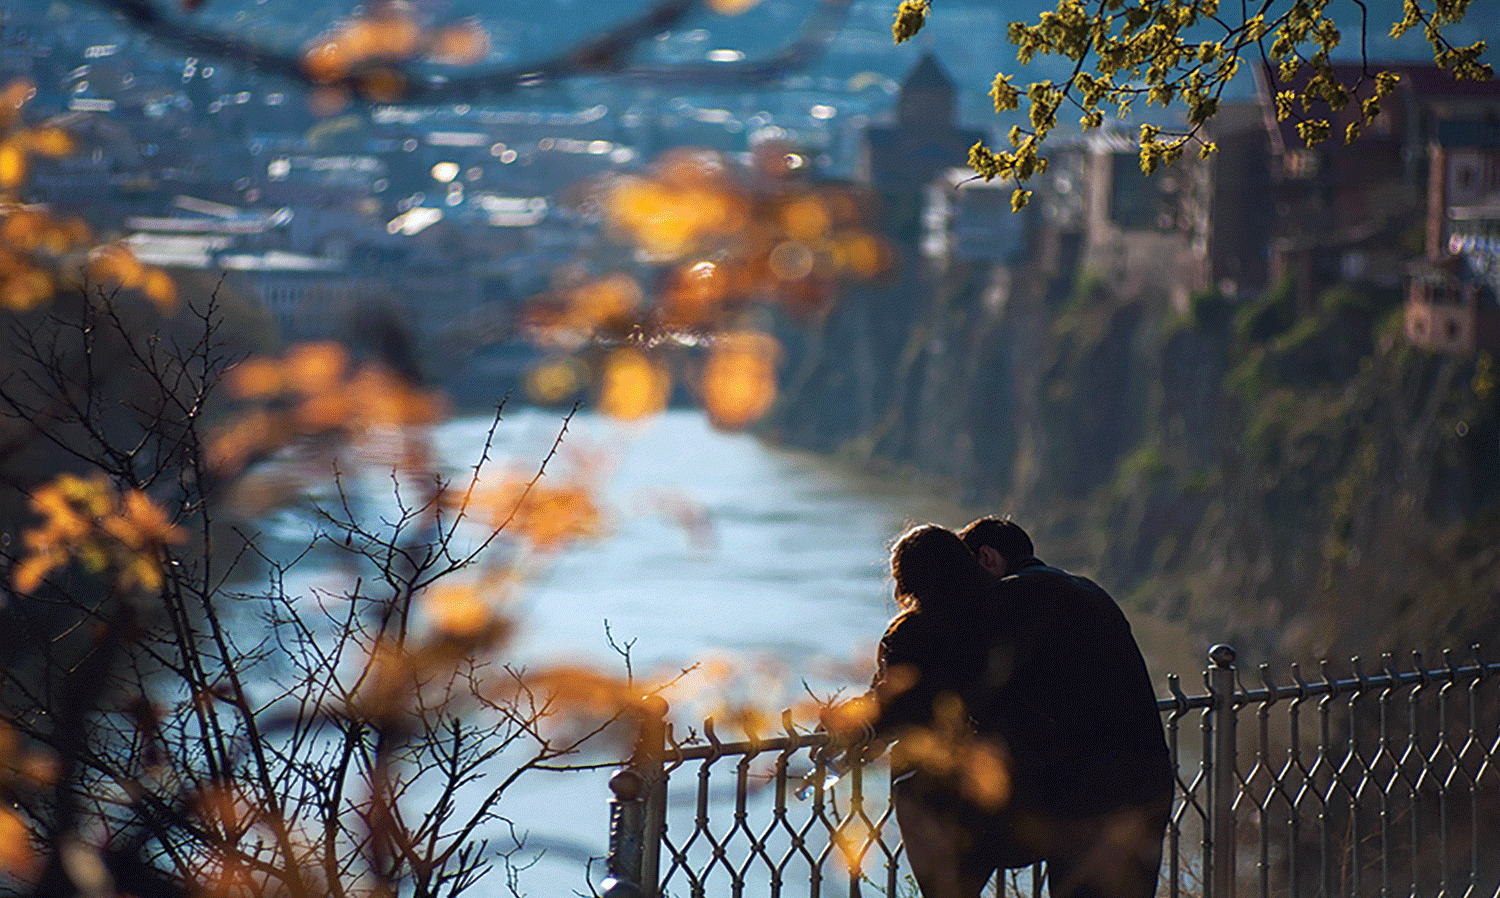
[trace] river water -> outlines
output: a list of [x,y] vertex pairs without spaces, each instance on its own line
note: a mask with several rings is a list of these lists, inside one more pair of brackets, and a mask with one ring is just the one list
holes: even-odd
[[[721,701],[752,701],[772,709],[839,689],[857,693],[868,683],[876,642],[893,610],[888,565],[888,546],[909,524],[932,521],[958,527],[966,521],[962,510],[901,479],[860,476],[814,454],[772,448],[752,436],[715,431],[701,414],[684,409],[632,424],[581,414],[571,422],[559,460],[591,474],[606,515],[607,532],[551,557],[531,576],[519,596],[520,629],[512,660],[536,665],[577,660],[618,674],[623,661],[608,642],[630,643],[634,672],[667,676],[689,665],[735,672],[699,695],[672,696],[672,718],[679,728],[694,726]],[[607,838],[607,771],[596,774],[558,774],[533,782],[510,796],[507,812],[529,835],[529,844],[547,849],[540,862],[519,877],[531,895],[570,894],[584,883],[580,860],[604,854]],[[519,466],[541,457],[557,433],[557,414],[527,409],[505,423],[498,448]],[[489,421],[451,422],[438,437],[440,452],[470,450]],[[740,736],[725,726],[726,739]]]
[[[666,674],[697,663],[700,671],[733,671],[707,691],[681,690],[671,698],[677,727],[694,726],[722,700],[750,700],[772,709],[840,689],[856,694],[867,685],[877,640],[893,610],[888,569],[888,547],[908,525],[930,521],[958,528],[974,515],[904,477],[859,475],[817,455],[774,448],[748,435],[717,432],[696,412],[678,409],[643,422],[621,423],[582,412],[574,417],[545,478],[549,484],[577,475],[588,478],[605,515],[604,533],[534,561],[514,603],[519,635],[507,650],[507,662],[533,667],[576,662],[617,674],[625,670],[617,647],[628,645],[635,675]],[[523,780],[505,796],[501,810],[543,856],[519,875],[520,890],[533,896],[585,893],[585,860],[604,856],[607,840],[607,770],[584,773],[540,773]],[[522,409],[506,415],[494,432],[491,463],[497,469],[533,470],[555,441],[562,419],[556,411]],[[447,422],[434,434],[436,455],[456,472],[474,464],[493,422],[470,417]],[[587,878],[597,884],[604,871],[597,861]],[[1155,630],[1137,628],[1146,644]]]

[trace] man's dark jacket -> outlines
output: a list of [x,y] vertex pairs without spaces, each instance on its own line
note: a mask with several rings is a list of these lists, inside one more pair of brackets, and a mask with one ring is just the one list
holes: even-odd
[[1108,593],[1090,580],[1047,566],[1033,557],[999,583],[991,632],[998,634],[992,645],[984,703],[972,710],[979,730],[1003,735],[1014,761],[1016,797],[1049,813],[1063,817],[1084,816],[1128,806],[1141,806],[1171,794],[1174,775],[1154,692],[1144,660],[1123,612]]

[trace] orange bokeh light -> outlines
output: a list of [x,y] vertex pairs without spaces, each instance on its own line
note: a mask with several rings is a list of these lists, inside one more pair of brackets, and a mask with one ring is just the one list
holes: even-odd
[[671,377],[665,365],[636,349],[625,348],[612,351],[605,360],[600,385],[598,407],[603,414],[622,420],[637,420],[660,413],[666,407],[671,387]]
[[771,409],[777,396],[776,369],[781,353],[781,347],[774,337],[760,332],[742,331],[725,334],[716,339],[709,358],[703,370],[700,383],[703,406],[715,426],[727,429],[741,429],[759,420]]

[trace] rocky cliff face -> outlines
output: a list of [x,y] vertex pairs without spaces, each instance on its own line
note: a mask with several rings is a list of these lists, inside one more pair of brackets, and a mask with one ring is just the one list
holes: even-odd
[[1335,288],[1314,309],[1296,310],[1283,290],[1246,303],[1200,295],[1185,313],[1148,289],[1123,295],[1117,284],[1076,276],[1063,235],[1050,235],[1031,262],[1018,268],[952,265],[938,272],[907,258],[886,285],[848,296],[809,331],[786,331],[790,351],[783,401],[765,429],[774,440],[910,470],[982,509],[1010,514],[1031,528],[1046,558],[1090,572],[1138,609],[1185,622],[1209,639],[1227,639],[1272,657],[1461,645],[1494,633],[1500,581],[1500,433],[1496,374],[1490,359],[1432,356],[1403,344],[1397,322],[1399,298],[1353,287]]

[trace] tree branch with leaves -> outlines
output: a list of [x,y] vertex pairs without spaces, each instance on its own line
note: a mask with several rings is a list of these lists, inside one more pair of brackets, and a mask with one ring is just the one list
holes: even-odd
[[[1330,13],[1331,0],[1246,0],[1238,4],[1207,0],[1060,0],[1055,10],[1042,12],[1035,22],[1011,22],[1007,35],[1023,67],[1043,56],[1058,56],[1072,65],[1063,80],[1034,80],[1023,88],[1006,72],[997,74],[989,91],[997,114],[1016,111],[1026,102],[1026,123],[1010,128],[1007,149],[975,144],[968,161],[979,177],[1014,181],[1012,207],[1019,211],[1030,199],[1026,185],[1048,165],[1042,150],[1066,110],[1076,112],[1084,132],[1102,127],[1107,111],[1126,118],[1138,103],[1181,112],[1181,126],[1143,123],[1139,130],[1140,165],[1147,174],[1177,161],[1191,147],[1205,158],[1217,148],[1203,137],[1204,126],[1216,115],[1227,87],[1248,66],[1259,66],[1274,89],[1277,119],[1296,119],[1299,134],[1311,146],[1329,138],[1333,129],[1328,118],[1313,114],[1318,100],[1335,112],[1358,100],[1360,116],[1345,129],[1344,140],[1353,141],[1381,112],[1381,101],[1395,89],[1399,74],[1371,69],[1366,41],[1371,25],[1365,3],[1355,0],[1361,72],[1353,84],[1339,78],[1332,57],[1344,40],[1341,20]],[[1464,20],[1470,0],[1405,0],[1402,17],[1390,26],[1393,39],[1419,29],[1430,46],[1434,61],[1460,79],[1492,79],[1493,67],[1484,61],[1486,41],[1457,46],[1444,30]],[[898,44],[918,34],[932,11],[932,0],[902,0],[895,14],[893,37]]]

